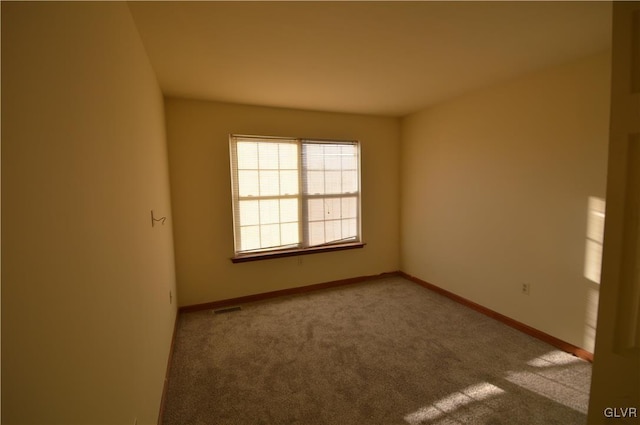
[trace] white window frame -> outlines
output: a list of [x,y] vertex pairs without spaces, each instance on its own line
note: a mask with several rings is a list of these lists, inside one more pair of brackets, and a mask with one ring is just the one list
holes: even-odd
[[[343,140],[330,140],[314,138],[295,138],[229,134],[232,203],[234,243],[234,256],[230,259],[234,262],[241,262],[269,258],[308,254],[328,251],[361,248],[365,245],[362,241],[361,184],[361,145],[359,141]],[[294,195],[257,196],[241,197],[239,191],[238,163],[236,141],[244,141],[251,140],[258,142],[296,143],[298,147],[298,192]],[[299,243],[249,250],[241,250],[241,230],[239,206],[241,200],[282,199],[296,198],[298,202],[298,229]],[[356,161],[356,176],[357,180],[355,191],[336,193],[307,193],[304,177],[309,170],[305,168],[303,156],[303,146],[312,144],[327,145],[347,145],[355,147],[357,156]],[[320,244],[312,244],[309,232],[309,220],[308,201],[314,199],[337,199],[341,199],[348,198],[356,198],[356,208],[355,227],[356,235],[342,240],[335,240]],[[315,221],[326,223],[330,221],[340,221],[340,226],[344,226],[342,215],[340,219],[328,219]],[[346,172],[341,167],[340,172]]]

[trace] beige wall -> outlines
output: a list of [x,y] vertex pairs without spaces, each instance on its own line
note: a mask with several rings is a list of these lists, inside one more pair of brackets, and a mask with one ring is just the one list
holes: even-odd
[[[172,225],[175,232],[176,272],[181,306],[365,275],[402,270],[591,351],[593,305],[588,301],[599,287],[583,277],[588,197],[604,197],[608,133],[609,57],[606,53],[489,88],[400,119],[235,105],[179,99],[165,99],[173,216],[171,211],[162,95],[126,6],[121,3],[2,3],[2,353],[2,424],[88,424],[150,424],[156,422],[176,304],[169,304],[169,291],[175,296]],[[228,133],[355,139],[362,141],[363,249],[236,264],[229,262],[233,249],[228,143]],[[151,228],[149,212],[168,217],[167,225]],[[519,293],[522,282],[532,284],[528,297]]]
[[[165,103],[170,164],[172,201],[175,218],[176,271],[180,305],[189,305],[364,275],[371,275],[397,270],[399,266],[399,132],[399,119],[234,105],[168,98]],[[228,137],[230,133],[301,137],[335,138],[362,141],[362,220],[363,238],[367,245],[362,249],[234,264],[230,260],[234,253],[231,203]]]
[[[169,301],[169,291],[175,291],[171,218],[162,95],[125,3],[2,3],[2,404],[3,424],[134,424],[156,424],[176,309]],[[150,209],[169,217],[167,225],[151,228]]]
[[[608,52],[570,64],[542,71],[479,91],[406,117],[402,122],[401,195],[401,270],[573,344],[593,352],[593,332],[598,286],[584,277],[588,198],[593,197],[605,198],[610,70]],[[521,294],[522,283],[531,284],[529,296]]]

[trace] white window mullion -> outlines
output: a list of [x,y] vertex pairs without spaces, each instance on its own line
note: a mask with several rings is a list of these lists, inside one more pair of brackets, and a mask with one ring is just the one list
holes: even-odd
[[326,152],[327,150],[325,146],[322,146],[322,155],[323,171],[322,169],[324,187],[323,185],[323,192],[325,196],[323,199],[323,224],[322,228],[323,232],[323,239],[324,243],[327,243],[327,213],[326,215],[327,207],[327,198],[326,196],[328,191],[327,186],[327,167]]
[[299,171],[298,175],[299,179],[299,226],[301,238],[301,247],[305,248],[309,246],[308,212],[306,183],[307,179],[306,174],[307,170],[305,166],[304,151],[302,140],[298,140],[298,161]]

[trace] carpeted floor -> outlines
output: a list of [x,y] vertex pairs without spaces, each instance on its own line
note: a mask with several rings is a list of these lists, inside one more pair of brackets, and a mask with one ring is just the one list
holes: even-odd
[[209,311],[182,314],[179,319],[162,425],[347,424],[559,424],[585,424],[591,373],[590,364],[404,279],[393,277],[344,287],[243,305],[240,311],[219,314]]

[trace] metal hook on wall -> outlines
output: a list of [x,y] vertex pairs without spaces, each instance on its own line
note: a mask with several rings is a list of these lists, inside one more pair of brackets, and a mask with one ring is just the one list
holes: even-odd
[[153,210],[151,210],[151,219],[152,227],[156,226],[155,225],[155,222],[160,221],[163,226],[166,220],[166,215],[165,217],[161,217],[157,219],[154,216]]

